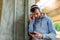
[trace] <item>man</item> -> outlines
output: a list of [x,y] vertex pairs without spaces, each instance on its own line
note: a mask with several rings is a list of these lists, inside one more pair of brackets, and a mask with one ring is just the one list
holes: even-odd
[[56,34],[56,32],[52,21],[48,16],[41,12],[39,7],[36,5],[32,5],[30,10],[31,12],[31,14],[29,20],[30,24],[29,22],[29,34],[32,36],[33,40],[53,40],[55,38]]

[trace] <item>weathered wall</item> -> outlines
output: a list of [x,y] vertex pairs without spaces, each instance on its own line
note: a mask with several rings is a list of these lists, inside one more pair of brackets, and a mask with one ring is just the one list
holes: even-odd
[[0,40],[13,40],[13,19],[14,9],[15,11],[14,6],[14,0],[3,0],[3,6],[2,13],[1,20],[0,33]]
[[27,35],[28,31],[27,33],[28,25],[28,20],[30,12],[30,8],[34,3],[35,5],[35,0],[25,0],[25,40],[26,40],[30,39],[28,37],[28,33]]
[[0,19],[1,21],[1,17],[2,7],[2,1],[4,0],[0,0]]
[[15,12],[14,25],[14,32],[15,38],[14,36],[15,40],[24,40],[24,32],[25,22],[23,21],[25,21],[24,8],[24,0],[15,0]]
[[[27,40],[27,35],[25,34],[27,30],[27,26],[28,16],[30,8],[30,6],[34,4],[35,2],[35,0],[15,0],[16,4],[15,2],[16,5],[15,8],[16,6],[15,10],[16,14],[15,12],[15,19],[16,23],[15,24],[17,25],[14,25],[15,33],[15,40],[25,40],[25,36],[26,36],[26,40]],[[25,31],[25,29],[26,29],[26,30]]]
[[[29,14],[29,10],[31,5],[32,5],[32,2],[34,5],[35,1],[34,0],[34,4],[32,0],[25,0],[27,1],[23,0],[3,0],[3,5],[2,14],[1,21],[0,34],[0,40],[25,40],[24,37],[25,39],[25,35],[26,37],[27,38],[27,36],[25,34],[25,31],[28,31],[26,30],[28,29],[24,30],[26,29],[24,28],[27,28],[27,22],[27,18],[25,17],[29,17],[27,15]],[[26,2],[27,2],[27,3],[26,4]],[[25,23],[26,23],[26,24],[25,25]]]

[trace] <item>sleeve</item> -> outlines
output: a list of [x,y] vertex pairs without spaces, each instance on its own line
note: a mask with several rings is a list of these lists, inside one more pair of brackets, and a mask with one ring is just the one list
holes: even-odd
[[43,38],[52,39],[50,40],[55,39],[56,35],[56,31],[54,27],[53,21],[50,19],[49,18],[48,22],[49,34],[43,34]]
[[34,20],[31,21],[33,22],[29,22],[29,24],[28,29],[29,27],[28,32],[30,32],[28,33],[33,32],[33,28]]

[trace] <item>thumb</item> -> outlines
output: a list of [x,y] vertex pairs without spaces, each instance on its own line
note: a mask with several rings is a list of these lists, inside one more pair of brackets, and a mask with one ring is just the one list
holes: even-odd
[[37,33],[35,30],[34,33]]

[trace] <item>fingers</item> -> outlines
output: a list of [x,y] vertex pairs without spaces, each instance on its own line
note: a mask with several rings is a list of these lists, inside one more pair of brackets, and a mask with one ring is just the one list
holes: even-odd
[[33,19],[33,15],[31,14],[30,13],[29,21],[31,22]]
[[42,38],[43,37],[42,34],[41,34],[37,32],[33,32],[37,34],[34,35],[34,37],[38,38]]
[[39,34],[39,33],[34,31],[35,34]]
[[34,33],[38,33],[36,32],[34,31]]
[[35,32],[34,33],[36,34],[30,34],[34,39],[35,37],[38,38],[42,38],[43,37],[42,34]]
[[35,36],[31,34],[30,34],[34,39]]

